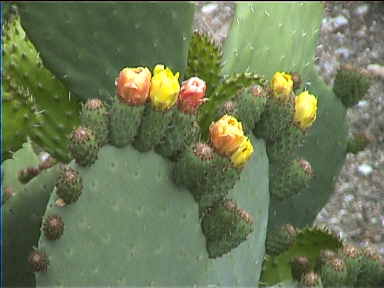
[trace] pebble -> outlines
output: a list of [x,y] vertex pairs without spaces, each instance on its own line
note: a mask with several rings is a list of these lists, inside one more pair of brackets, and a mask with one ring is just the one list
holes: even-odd
[[348,19],[345,17],[341,15],[338,16],[334,18],[330,18],[327,22],[323,23],[325,29],[332,32],[333,31],[337,30],[347,25],[348,25]]
[[358,102],[357,105],[359,108],[363,108],[367,106],[368,106],[369,102],[366,100],[362,100]]
[[363,165],[358,166],[358,172],[364,176],[367,176],[372,173],[373,169],[370,165],[366,164],[361,164]]
[[349,202],[353,200],[354,199],[354,195],[350,194],[346,194],[348,195],[345,195],[344,200],[345,202]]
[[348,59],[350,56],[350,50],[346,48],[342,47],[340,48],[338,48],[335,50],[335,54],[341,56],[345,59]]
[[382,66],[378,64],[371,64],[367,66],[367,70],[374,75],[379,77],[384,78],[384,66]]
[[218,5],[216,4],[209,4],[204,6],[203,6],[201,10],[204,14],[210,14],[215,11],[218,7]]
[[359,16],[364,16],[366,13],[367,15],[367,13],[369,9],[368,5],[360,5],[362,6],[358,6],[354,11],[354,15]]

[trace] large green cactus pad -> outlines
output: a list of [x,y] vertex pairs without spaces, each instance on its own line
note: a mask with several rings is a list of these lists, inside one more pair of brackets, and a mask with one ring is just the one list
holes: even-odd
[[314,72],[313,62],[316,42],[318,38],[323,7],[321,3],[300,2],[274,4],[253,2],[251,3],[237,3],[235,19],[224,47],[224,59],[226,63],[223,69],[225,73],[248,71],[263,75],[269,80],[275,71],[295,71],[300,73],[309,91],[318,97],[318,115],[315,123],[309,132],[301,155],[310,162],[315,173],[315,177],[310,187],[303,193],[281,202],[271,201],[269,224],[268,229],[272,230],[284,223],[288,223],[301,227],[312,222],[321,208],[326,204],[333,189],[336,176],[341,168],[345,157],[347,131],[344,119],[345,111],[343,106],[333,93]]
[[22,23],[28,32],[29,36],[38,49],[45,64],[56,76],[66,84],[69,89],[83,99],[94,98],[99,98],[103,100],[111,100],[114,93],[114,82],[120,70],[126,66],[147,66],[151,68],[158,63],[166,64],[170,68],[183,74],[186,65],[188,44],[191,37],[194,6],[192,3],[114,2],[98,2],[77,3],[64,1],[66,2],[30,2],[20,3],[20,11],[22,18]]
[[3,205],[4,221],[2,228],[3,237],[2,250],[2,263],[4,263],[2,272],[5,278],[5,287],[31,287],[35,286],[35,280],[34,275],[28,262],[28,256],[34,246],[37,246],[40,233],[40,228],[42,217],[46,208],[49,198],[55,184],[59,167],[55,166],[43,172],[29,183],[24,186],[22,190],[17,193]]
[[105,145],[99,153],[99,158],[91,168],[82,168],[72,163],[73,167],[80,172],[85,187],[78,201],[65,207],[58,207],[54,205],[58,195],[53,192],[45,215],[59,214],[63,219],[65,227],[63,237],[53,243],[42,236],[39,241],[39,247],[48,253],[51,263],[47,272],[37,274],[37,286],[111,286],[187,286],[212,284],[222,286],[256,286],[259,278],[264,252],[269,199],[268,188],[268,162],[263,141],[253,139],[256,153],[241,175],[241,180],[235,187],[231,194],[240,207],[249,212],[254,220],[254,231],[247,240],[228,254],[216,259],[209,259],[206,247],[206,242],[200,226],[198,206],[190,192],[173,184],[171,176],[173,164],[153,152],[141,153],[128,146],[121,149]]
[[[69,161],[70,157],[65,149],[68,143],[67,135],[71,130],[79,121],[77,116],[80,106],[77,100],[69,97],[69,92],[43,65],[38,53],[31,42],[27,39],[24,31],[20,23],[19,18],[16,14],[10,20],[5,23],[4,36],[4,83],[5,91],[10,97],[15,98],[10,100],[14,107],[15,100],[22,104],[18,110],[16,115],[20,114],[23,107],[29,117],[28,123],[22,122],[20,118],[18,128],[11,124],[18,118],[7,112],[7,108],[8,102],[5,102],[6,111],[6,124],[5,128],[6,134],[6,151],[8,147],[7,135],[12,135],[16,130],[27,132],[29,136],[45,150],[51,154],[56,158],[63,161]],[[36,107],[32,108],[33,103]],[[38,113],[38,117],[34,113]]]

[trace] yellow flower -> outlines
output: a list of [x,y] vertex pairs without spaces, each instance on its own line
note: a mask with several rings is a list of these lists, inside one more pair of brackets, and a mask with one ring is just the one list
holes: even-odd
[[166,110],[172,107],[176,103],[180,89],[180,85],[178,81],[179,73],[173,75],[172,71],[168,68],[164,69],[164,65],[156,65],[154,69],[154,74],[152,78],[150,92],[150,97],[152,104],[156,109],[161,110]]
[[317,98],[313,95],[308,93],[310,92],[306,91],[305,91],[296,96],[295,101],[295,109],[294,120],[301,129],[305,129],[311,126],[316,119],[317,111]]
[[248,138],[245,139],[242,143],[238,149],[232,154],[231,159],[232,164],[237,168],[242,167],[251,157],[254,151],[252,144]]
[[230,156],[233,152],[237,150],[240,145],[246,137],[244,136],[242,124],[236,120],[233,116],[225,115],[220,119],[212,124],[209,128],[210,136],[213,146],[218,153],[225,156]]
[[271,87],[276,97],[282,98],[282,100],[287,100],[293,89],[293,82],[292,77],[290,74],[282,72],[277,72],[273,75],[271,83]]
[[119,76],[116,80],[117,95],[119,96],[122,101],[131,105],[141,105],[145,103],[148,99],[151,80],[151,73],[148,68],[139,67],[135,68],[129,68],[127,67],[120,71]]

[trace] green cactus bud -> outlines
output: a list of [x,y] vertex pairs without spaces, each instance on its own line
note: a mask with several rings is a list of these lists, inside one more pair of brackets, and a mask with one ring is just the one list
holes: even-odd
[[40,172],[39,168],[33,167],[29,167],[24,169],[20,171],[19,170],[18,177],[19,181],[23,184],[25,184],[27,183],[39,174]]
[[34,272],[47,272],[49,261],[47,254],[43,251],[35,249],[34,249],[29,256],[28,261],[30,263],[31,269]]
[[309,273],[311,270],[311,266],[310,262],[308,258],[304,256],[296,256],[290,261],[291,271],[292,276],[294,280],[300,281],[300,280],[304,274]]
[[64,230],[64,223],[62,219],[59,215],[50,215],[44,220],[43,225],[43,230],[45,237],[49,240],[55,240],[59,239],[62,235]]
[[202,220],[202,229],[207,241],[207,248],[210,258],[217,258],[229,252],[238,246],[247,239],[248,235],[253,232],[253,221],[251,215],[245,211],[237,207],[233,201],[228,201],[218,204],[217,206],[208,208],[208,210],[205,214]]
[[117,147],[123,147],[129,144],[133,143],[138,131],[143,115],[145,109],[145,105],[138,105],[132,106],[122,102],[116,98],[115,98],[110,111],[110,139],[112,144]]
[[77,164],[84,167],[91,166],[97,159],[98,152],[100,148],[100,146],[97,141],[95,135],[93,131],[85,127],[78,127],[72,132],[71,137],[71,142],[69,146],[70,151]]
[[191,144],[196,141],[198,136],[199,128],[195,114],[187,114],[182,112],[178,110],[175,110],[171,121],[160,143],[156,148],[156,152],[165,157],[175,160],[179,154],[187,148]]
[[320,276],[317,273],[313,272],[309,272],[303,275],[302,276],[300,282],[300,287],[303,288],[310,288],[308,287],[315,288],[323,288]]
[[104,103],[99,99],[90,99],[82,106],[82,110],[80,116],[81,125],[90,129],[94,131],[96,139],[101,146],[102,146],[108,143],[109,125],[109,121],[108,112],[106,108]]
[[356,154],[362,151],[370,144],[371,140],[371,138],[364,133],[355,133],[355,134],[348,138],[347,147],[347,153],[351,153]]
[[361,250],[362,259],[361,257],[361,267],[360,272],[358,276],[356,287],[379,287],[379,285],[384,279],[384,264],[382,263],[382,259],[380,255],[376,249],[370,246],[363,248]]
[[286,102],[274,97],[273,98],[269,92],[269,94],[266,105],[263,113],[261,116],[260,120],[256,125],[254,133],[258,137],[264,138],[268,142],[273,142],[282,136],[283,131],[284,131],[292,124],[294,112],[294,105],[292,97]]
[[274,169],[270,171],[271,175],[270,190],[271,196],[279,200],[284,200],[306,189],[309,185],[314,174],[311,166],[309,162],[303,159],[297,159],[286,165],[280,165],[278,169]]
[[161,144],[161,140],[165,133],[176,109],[173,105],[173,107],[165,111],[155,110],[152,105],[148,104],[145,109],[141,124],[138,130],[137,138],[135,140],[133,144],[136,149],[141,152],[147,152],[154,148],[158,145]]
[[60,199],[62,199],[66,204],[70,204],[76,202],[79,198],[82,192],[83,186],[82,179],[77,171],[70,167],[62,167],[60,174],[57,181],[56,188],[56,193]]
[[242,124],[245,133],[251,133],[254,129],[256,124],[260,119],[265,107],[267,100],[267,89],[260,85],[255,85],[251,87],[241,90],[237,95],[230,100],[226,101],[218,111],[215,118],[218,119],[226,114],[231,115],[237,118]]
[[346,285],[351,287],[357,283],[358,276],[360,272],[362,263],[362,257],[361,252],[358,248],[353,245],[349,244],[345,244],[338,252],[338,256],[341,257],[344,261],[346,265],[348,273],[347,279],[346,281]]
[[318,258],[315,265],[315,270],[316,272],[320,272],[322,267],[323,266],[330,260],[337,256],[337,254],[333,251],[328,249],[325,249],[321,250]]
[[266,246],[266,251],[268,255],[272,256],[276,256],[287,250],[294,242],[298,233],[297,229],[293,226],[289,224],[284,224],[286,225],[283,225],[278,229],[272,232],[268,233],[267,237]]
[[229,158],[221,156],[217,153],[206,143],[198,143],[188,147],[181,155],[175,164],[174,173],[174,179],[177,184],[184,186],[189,189],[197,202],[204,207],[210,206],[214,203],[223,199],[227,196],[229,192],[240,178],[240,174],[241,170],[233,167]]
[[338,70],[334,81],[333,90],[335,94],[341,101],[346,108],[351,107],[358,103],[366,94],[370,86],[370,80],[368,76],[366,71],[357,68],[350,65],[342,65],[339,70]]
[[325,287],[343,287],[346,283],[348,274],[347,267],[344,261],[339,257],[335,257],[331,259],[330,259],[322,266],[320,275],[321,275],[322,282]]

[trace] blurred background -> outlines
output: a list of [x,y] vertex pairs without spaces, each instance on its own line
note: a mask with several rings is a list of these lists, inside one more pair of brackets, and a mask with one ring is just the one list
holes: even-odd
[[[384,2],[372,1],[326,1],[324,17],[321,26],[321,33],[316,52],[317,59],[316,63],[319,73],[327,84],[332,85],[338,67],[342,64],[351,63],[358,67],[366,69],[375,79],[367,95],[354,107],[348,110],[347,117],[350,133],[363,133],[370,139],[370,143],[366,149],[356,154],[348,154],[336,184],[334,193],[329,202],[318,215],[315,224],[323,224],[339,234],[345,240],[363,246],[369,243],[377,247],[380,252],[384,257],[384,6]],[[202,2],[196,2],[197,8],[194,24],[195,29],[207,33],[220,44],[225,40],[234,15],[234,2]]]

